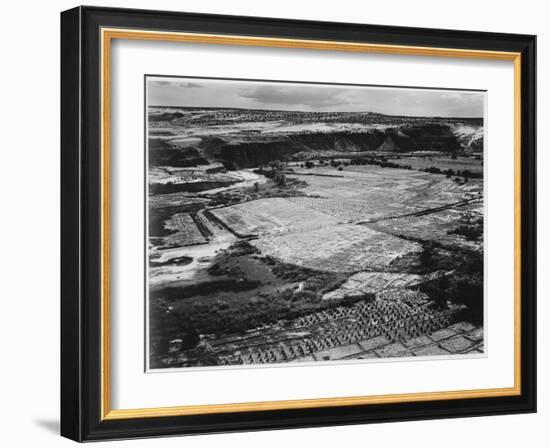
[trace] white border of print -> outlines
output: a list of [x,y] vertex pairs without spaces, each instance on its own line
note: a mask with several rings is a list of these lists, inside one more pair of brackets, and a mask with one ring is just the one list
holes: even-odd
[[[514,386],[513,218],[514,177],[513,156],[513,62],[391,55],[359,54],[295,50],[116,40],[112,48],[112,196],[112,324],[111,369],[112,409],[119,409],[333,397],[510,387]],[[422,362],[400,361],[397,376],[392,362],[351,364],[316,363],[308,367],[214,370],[189,369],[164,375],[148,375],[144,373],[143,290],[144,279],[143,212],[143,76],[147,73],[166,73],[181,75],[365,84],[402,85],[487,89],[491,98],[487,105],[488,160],[498,159],[498,164],[487,162],[486,203],[490,206],[491,218],[486,222],[485,251],[488,258],[486,274],[487,281],[486,326],[491,328],[491,349],[489,357],[448,361],[430,358]]]

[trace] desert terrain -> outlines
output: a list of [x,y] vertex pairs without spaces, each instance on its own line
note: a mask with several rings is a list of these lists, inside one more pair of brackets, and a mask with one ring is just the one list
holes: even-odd
[[148,111],[148,261],[149,363],[151,368],[223,366],[483,353],[483,119],[474,118],[401,117],[369,113],[264,111],[241,109],[150,107]]

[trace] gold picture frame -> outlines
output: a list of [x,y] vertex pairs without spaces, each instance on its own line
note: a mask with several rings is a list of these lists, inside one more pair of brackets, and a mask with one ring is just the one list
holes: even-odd
[[[528,63],[533,57],[531,51],[532,39],[524,36],[514,38],[523,43],[523,47],[503,37],[503,49],[488,49],[489,42],[478,37],[479,48],[449,47],[449,39],[459,42],[464,36],[450,32],[448,39],[433,39],[436,47],[424,44],[388,43],[335,40],[265,36],[238,35],[225,32],[174,31],[169,29],[147,29],[143,26],[124,26],[133,20],[124,12],[115,12],[101,8],[77,9],[64,13],[66,33],[84,33],[83,29],[75,25],[80,21],[93,21],[98,54],[94,56],[98,63],[99,85],[98,94],[100,118],[98,137],[99,145],[99,257],[98,261],[99,285],[98,366],[99,405],[92,407],[97,413],[86,418],[95,419],[99,426],[111,423],[174,418],[279,411],[313,410],[322,408],[359,407],[405,403],[418,403],[479,399],[503,399],[507,397],[528,398],[532,401],[531,391],[524,388],[526,378],[522,375],[526,365],[533,362],[531,353],[526,354],[523,323],[532,321],[532,316],[525,315],[525,298],[522,293],[526,257],[532,258],[532,253],[525,253],[522,229],[522,223],[526,213],[532,213],[533,204],[525,202],[525,183],[531,181],[523,176],[527,168],[524,164],[526,152],[535,151],[523,133],[532,123],[532,117],[524,112],[533,106],[525,103],[526,91],[535,87],[530,87],[532,74]],[[257,402],[130,409],[113,409],[111,405],[111,321],[110,287],[111,205],[110,198],[111,170],[111,47],[114,40],[129,40],[175,42],[252,47],[260,47],[389,54],[511,61],[514,67],[514,273],[514,387],[434,392]],[[82,421],[77,424],[65,417],[65,434],[72,438],[86,440],[96,438],[91,428],[87,436],[82,433]],[[132,434],[128,429],[98,434],[97,438],[117,438]],[[113,25],[110,20],[101,21],[105,10],[118,17],[120,24]],[[175,13],[158,13],[156,23],[179,17]],[[196,18],[190,17],[182,21],[183,29]],[[144,18],[152,21],[156,13],[150,11]],[[328,29],[332,25],[336,30],[339,25],[323,24]],[[431,30],[423,30],[428,37]],[[71,358],[67,363],[78,362]],[[150,429],[150,434],[160,430]],[[79,64],[71,59],[71,64]]]

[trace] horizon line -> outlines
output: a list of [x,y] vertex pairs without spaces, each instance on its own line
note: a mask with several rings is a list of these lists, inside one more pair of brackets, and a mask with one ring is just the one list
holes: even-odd
[[468,116],[462,117],[458,116],[424,115],[395,115],[378,112],[368,111],[318,111],[296,110],[275,109],[255,108],[231,107],[222,106],[218,107],[214,106],[187,106],[165,105],[147,105],[148,108],[154,107],[159,108],[199,109],[226,110],[260,111],[269,112],[307,113],[312,114],[325,114],[329,113],[334,114],[371,114],[389,117],[404,118],[421,118],[458,119],[484,119],[484,116],[476,117]]

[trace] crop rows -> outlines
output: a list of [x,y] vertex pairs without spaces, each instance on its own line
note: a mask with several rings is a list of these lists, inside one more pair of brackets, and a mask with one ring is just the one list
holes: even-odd
[[[207,337],[203,344],[205,352],[200,352],[203,357],[206,353],[209,359],[216,359],[217,365],[236,365],[286,362],[304,360],[320,352],[358,343],[368,351],[369,344],[378,347],[382,341],[386,344],[409,340],[447,327],[452,324],[452,311],[433,309],[427,306],[409,305],[404,301],[379,299],[372,301],[361,301],[349,306],[341,306],[300,317],[295,320],[280,322],[272,326],[262,327],[261,331],[253,332],[249,336],[225,338]],[[197,365],[201,360],[176,356],[166,360],[170,366],[180,362],[186,365]]]
[[206,243],[206,239],[197,226],[195,221],[189,213],[179,213],[173,215],[170,219],[165,222],[166,229],[174,231],[175,232],[165,237],[165,245],[173,247],[185,246]]

